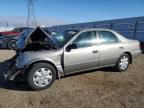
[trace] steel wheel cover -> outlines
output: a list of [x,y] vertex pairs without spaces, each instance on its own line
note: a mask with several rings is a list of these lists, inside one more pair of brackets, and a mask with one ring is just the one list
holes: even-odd
[[52,80],[52,73],[50,69],[46,68],[41,68],[35,72],[33,76],[33,81],[36,86],[40,87],[44,87],[48,85],[49,85]]
[[129,58],[125,56],[123,56],[120,60],[119,67],[120,65],[120,69],[124,70],[125,69],[128,67],[129,62]]

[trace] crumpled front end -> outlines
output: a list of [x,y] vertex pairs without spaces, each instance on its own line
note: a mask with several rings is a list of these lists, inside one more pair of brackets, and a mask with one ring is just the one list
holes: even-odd
[[[49,35],[50,37],[50,33],[48,30],[47,32],[38,27],[34,30],[32,29],[31,28],[27,34],[27,31],[23,32],[19,38],[17,44],[18,48],[16,49],[18,50],[16,55],[11,59],[10,59],[8,64],[6,65],[7,69],[7,71],[8,72],[4,73],[4,78],[7,80],[13,80],[18,76],[21,74],[23,77],[24,75],[22,74],[26,73],[23,71],[25,71],[25,67],[24,67],[31,58],[38,58],[36,56],[35,54],[35,57],[34,56],[35,53],[38,53],[44,51],[52,50],[57,49],[57,48],[50,38]],[[26,55],[28,56],[25,56]]]
[[7,80],[11,81],[16,80],[14,79],[18,76],[22,76],[19,78],[22,79],[24,78],[24,74],[23,76],[25,70],[23,66],[23,68],[18,68],[18,66],[17,66],[19,61],[19,57],[21,57],[20,54],[21,56],[21,52],[17,52],[17,54],[11,59],[10,59],[6,65],[6,71],[3,75],[5,80],[7,81]]

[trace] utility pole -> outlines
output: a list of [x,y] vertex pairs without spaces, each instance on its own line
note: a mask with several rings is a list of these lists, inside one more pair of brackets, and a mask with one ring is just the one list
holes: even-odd
[[8,31],[9,24],[10,23],[6,22],[6,31]]
[[34,5],[34,1],[37,1],[35,0],[27,0],[28,2],[28,9],[27,22],[27,27],[33,27],[37,26],[37,23],[35,14]]

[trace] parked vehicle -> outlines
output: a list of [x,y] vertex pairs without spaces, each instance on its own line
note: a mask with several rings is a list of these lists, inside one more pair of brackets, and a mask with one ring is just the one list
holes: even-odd
[[7,35],[5,36],[9,35],[7,36],[11,35],[9,36],[14,35],[19,35],[19,32],[11,31],[3,31],[5,32],[0,32],[1,35]]
[[5,48],[11,49],[15,49],[16,47],[16,41],[18,40],[18,36],[17,35],[13,35],[11,36],[0,36],[0,48],[2,48],[7,49]]
[[23,49],[21,49],[21,53],[19,55],[16,59],[14,64],[16,71],[15,69],[13,74],[6,73],[4,76],[10,80],[14,80],[17,75],[20,74],[24,77],[25,77],[30,87],[35,90],[41,90],[49,88],[54,82],[56,79],[69,74],[73,73],[82,72],[88,70],[105,67],[113,67],[118,71],[125,71],[132,62],[133,58],[137,57],[141,53],[139,41],[135,40],[131,40],[124,37],[118,33],[114,31],[107,29],[95,29],[75,30],[65,31],[52,36],[49,36],[47,33],[40,29],[36,29],[38,30],[32,32],[26,39],[25,43],[27,43]]
[[15,50],[17,47],[17,41],[19,37],[19,35],[20,37],[22,33],[27,31],[27,29],[31,29],[34,30],[32,28],[22,27],[20,28],[15,28],[14,30],[5,32],[0,32],[0,48],[5,48],[3,49],[9,48],[7,49]]
[[0,32],[0,35],[3,36],[14,36],[12,35],[20,36],[18,35],[29,27],[19,27],[17,28],[16,28],[10,31],[6,31]]

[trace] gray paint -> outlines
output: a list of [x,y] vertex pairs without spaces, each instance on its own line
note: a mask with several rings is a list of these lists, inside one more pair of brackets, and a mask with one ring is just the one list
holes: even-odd
[[[32,63],[39,61],[46,61],[52,63],[57,68],[58,72],[62,75],[80,71],[93,69],[96,68],[111,66],[114,66],[116,63],[118,59],[124,52],[128,52],[134,57],[138,56],[141,52],[139,45],[139,42],[136,40],[131,40],[126,38],[114,31],[107,29],[84,29],[86,30],[82,30],[69,41],[63,48],[55,50],[41,51],[32,52],[32,51],[21,53],[18,57],[16,61],[16,66],[18,69],[22,69],[28,66]],[[71,44],[75,39],[77,37],[82,33],[88,31],[104,31],[102,30],[111,32],[116,35],[119,40],[119,42],[114,44],[109,44],[101,45],[98,40],[99,40],[99,36],[97,32],[97,45],[96,45],[89,47],[74,49],[73,49],[69,52],[66,51],[67,46]],[[97,53],[93,53],[96,49]]]

